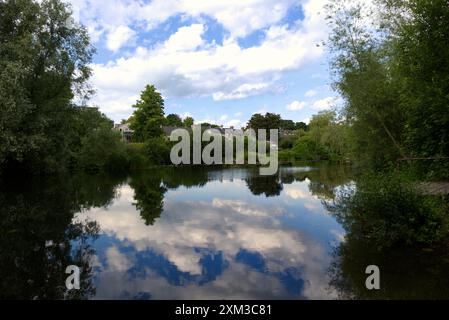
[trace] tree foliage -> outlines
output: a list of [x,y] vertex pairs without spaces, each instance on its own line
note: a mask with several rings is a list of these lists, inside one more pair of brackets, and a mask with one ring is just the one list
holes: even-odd
[[431,157],[436,158],[449,156],[449,69],[449,7],[444,0],[429,1],[411,0],[402,1],[394,0],[377,0],[375,13],[371,11],[359,2],[355,4],[348,1],[333,1],[328,7],[330,25],[332,29],[329,41],[329,47],[333,56],[332,67],[335,78],[335,86],[346,102],[343,112],[350,125],[354,153],[361,162],[376,168],[386,168],[399,158],[420,157]]
[[176,114],[170,114],[165,118],[164,125],[168,126],[177,127],[181,127],[183,126],[183,122],[180,116]]
[[340,121],[334,111],[323,111],[313,116],[308,126],[308,131],[299,130],[294,136],[281,139],[280,145],[282,149],[288,149],[282,151],[280,155],[285,160],[293,159],[296,160],[321,160],[342,161],[350,157],[348,127],[345,122]]
[[164,101],[161,95],[153,85],[147,85],[145,89],[142,92],[140,98],[133,107],[135,110],[132,117],[131,127],[134,131],[134,140],[142,142],[154,138],[160,137],[163,133],[161,127],[164,122]]
[[267,113],[264,115],[258,114],[254,114],[248,122],[247,127],[253,129],[257,132],[258,129],[263,129],[267,130],[272,129],[279,129],[281,128],[282,120],[280,115],[278,114],[271,113]]
[[94,50],[90,45],[86,29],[75,23],[69,23],[71,16],[70,6],[58,0],[46,0],[39,2],[28,0],[0,1],[0,165],[4,169],[18,166],[34,172],[53,171],[64,166],[70,157],[70,139],[72,104],[75,98],[82,103],[91,92],[87,82],[91,72],[89,66]]
[[184,127],[191,127],[194,123],[194,119],[191,117],[186,117],[183,122]]

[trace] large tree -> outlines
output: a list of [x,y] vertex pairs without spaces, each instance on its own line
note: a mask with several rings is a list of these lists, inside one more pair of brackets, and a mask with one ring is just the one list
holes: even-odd
[[271,113],[267,113],[264,115],[258,114],[254,114],[249,121],[247,126],[257,131],[259,129],[264,129],[268,130],[271,129],[280,129],[282,126],[282,120],[280,115],[278,114]]
[[[329,44],[334,57],[332,65],[335,76],[336,87],[345,99],[344,114],[351,125],[354,150],[360,160],[377,168],[390,164],[401,158],[411,157],[437,159],[449,156],[449,10],[447,0],[424,1],[420,0],[376,0],[376,15],[359,3],[334,0],[329,7],[329,20],[332,27]],[[435,162],[423,162],[422,171],[434,172],[435,170],[447,175],[447,164]],[[368,25],[368,21],[374,22]]]
[[426,157],[449,156],[449,4],[447,0],[434,0],[430,1],[414,0],[401,1],[395,0],[380,0],[385,8],[383,17],[393,54],[391,58],[394,76],[400,79],[399,93],[401,106],[407,113],[405,134],[407,143],[410,148],[412,155]]
[[332,67],[335,77],[335,86],[346,102],[343,113],[351,125],[354,151],[361,163],[378,168],[383,167],[401,157],[408,155],[403,139],[405,120],[405,114],[399,103],[398,80],[392,76],[390,67],[388,63],[390,51],[387,43],[371,31],[379,26],[366,24],[370,19],[367,12],[368,8],[359,3],[355,4],[348,1],[334,1],[328,7],[330,15],[329,20],[332,30],[330,36],[329,47],[333,55]]
[[153,85],[147,85],[146,88],[142,92],[140,98],[133,107],[135,110],[132,118],[131,127],[134,131],[134,138],[138,141],[145,141],[154,138],[160,137],[163,133],[161,126],[164,124],[164,101],[161,95]]
[[70,155],[70,116],[74,98],[84,102],[91,92],[86,82],[91,74],[89,67],[94,50],[90,45],[86,29],[71,20],[70,6],[58,0],[44,0],[40,2],[29,0],[0,0],[0,165],[2,169],[19,167],[34,171],[51,171],[63,167]]

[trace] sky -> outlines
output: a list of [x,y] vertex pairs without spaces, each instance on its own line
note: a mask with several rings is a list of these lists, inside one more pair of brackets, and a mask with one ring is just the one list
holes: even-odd
[[238,128],[245,125],[252,114],[271,112],[280,114],[285,119],[308,122],[313,114],[331,108],[340,101],[337,94],[332,91],[328,59],[322,43],[328,36],[324,7],[327,0],[99,0],[66,0],[71,4],[75,20],[86,26],[97,52],[93,59],[91,83],[97,92],[90,102],[115,121],[128,118],[134,112],[132,107],[147,84],[154,84],[165,100],[165,114],[175,113],[183,117],[192,116],[197,123],[206,122]]

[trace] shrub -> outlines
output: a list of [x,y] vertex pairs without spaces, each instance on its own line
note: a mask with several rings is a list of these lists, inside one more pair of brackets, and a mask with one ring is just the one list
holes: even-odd
[[170,142],[163,138],[151,138],[145,142],[144,149],[144,153],[147,157],[151,164],[158,165],[166,165],[171,163],[170,159],[170,155],[171,147]]
[[449,236],[449,209],[447,199],[439,197],[424,196],[417,190],[416,185],[396,172],[383,175],[370,175],[358,181],[357,188],[347,189],[341,193],[333,204],[328,206],[329,210],[335,214],[339,220],[352,235],[371,241],[379,248],[389,247],[395,244],[416,245],[430,245],[441,242]]
[[126,150],[128,155],[129,165],[129,169],[132,171],[137,170],[146,169],[151,166],[151,164],[148,158],[145,153],[145,148],[144,150],[145,144],[143,143],[130,143],[129,145],[128,143]]
[[128,160],[124,143],[122,142],[119,134],[107,128],[99,128],[86,135],[81,141],[81,148],[75,157],[77,161],[77,166],[87,171],[100,171],[104,170],[109,171],[119,171],[126,170],[128,164]]

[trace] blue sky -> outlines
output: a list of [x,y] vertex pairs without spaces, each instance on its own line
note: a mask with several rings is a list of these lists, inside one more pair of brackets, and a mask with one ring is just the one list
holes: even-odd
[[68,0],[72,5],[75,19],[87,26],[93,45],[98,49],[92,65],[93,73],[91,81],[97,92],[90,103],[116,121],[129,117],[133,111],[132,107],[146,84],[154,84],[165,98],[165,114],[176,113],[183,117],[192,116],[198,122],[207,122],[236,127],[244,126],[251,115],[257,112],[273,112],[281,114],[283,118],[307,122],[313,114],[332,107],[340,101],[330,87],[330,79],[326,54],[320,43],[327,38],[328,32],[325,21],[324,0],[154,0],[150,1],[136,0]]

